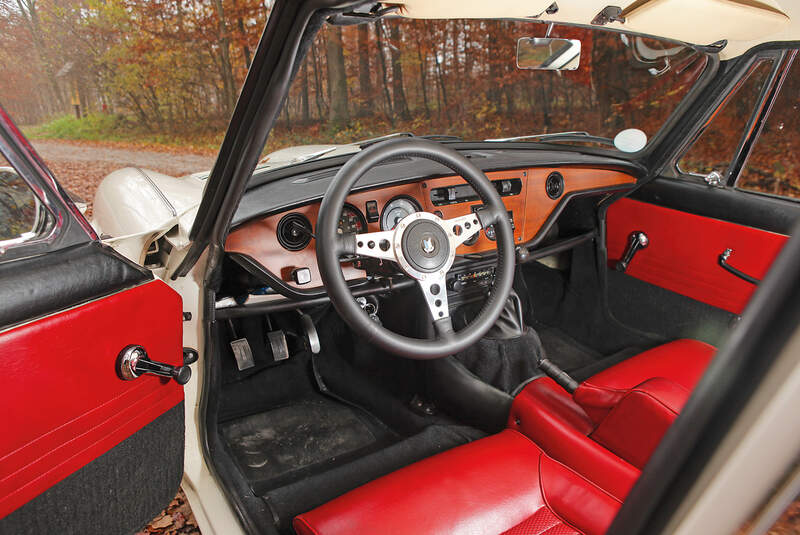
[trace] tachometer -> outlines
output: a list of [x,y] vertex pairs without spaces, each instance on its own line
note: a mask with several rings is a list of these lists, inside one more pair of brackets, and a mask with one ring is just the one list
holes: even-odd
[[363,233],[367,231],[367,224],[365,218],[359,210],[350,204],[345,204],[342,211],[339,221],[338,230],[339,234],[344,234]]
[[385,231],[394,229],[398,222],[410,214],[421,211],[421,208],[414,198],[403,196],[393,198],[390,202],[385,205],[381,215],[381,219],[380,223],[381,229]]

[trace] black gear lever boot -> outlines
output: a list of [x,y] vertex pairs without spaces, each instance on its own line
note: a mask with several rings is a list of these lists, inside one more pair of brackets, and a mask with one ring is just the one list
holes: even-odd
[[484,337],[485,339],[502,340],[513,339],[518,338],[524,335],[526,327],[524,324],[522,314],[522,303],[517,293],[512,289],[500,316]]
[[456,359],[462,363],[468,370],[482,381],[510,394],[518,385],[539,373],[539,363],[543,355],[541,342],[536,332],[523,323],[521,306],[518,295],[512,291],[499,320],[481,340],[471,347],[455,355]]

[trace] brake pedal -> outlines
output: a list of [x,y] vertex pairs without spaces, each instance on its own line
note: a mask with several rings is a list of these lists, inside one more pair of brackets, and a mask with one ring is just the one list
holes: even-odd
[[265,316],[267,335],[267,343],[269,344],[273,358],[273,361],[277,362],[285,360],[289,358],[289,351],[285,333],[281,330],[274,330],[269,315]]

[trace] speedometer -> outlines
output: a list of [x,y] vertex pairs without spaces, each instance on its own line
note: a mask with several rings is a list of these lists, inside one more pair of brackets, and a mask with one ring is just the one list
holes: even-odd
[[383,231],[394,229],[398,222],[413,213],[421,211],[421,207],[413,198],[402,196],[393,198],[390,202],[385,205],[382,213],[380,225]]
[[340,217],[338,227],[338,232],[341,234],[355,234],[367,232],[367,226],[365,218],[357,208],[349,204],[345,204]]

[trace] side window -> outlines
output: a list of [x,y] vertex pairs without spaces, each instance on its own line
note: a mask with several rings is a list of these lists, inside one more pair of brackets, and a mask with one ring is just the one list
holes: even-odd
[[774,100],[768,117],[750,153],[737,181],[736,187],[747,190],[796,198],[800,198],[800,59],[795,58],[783,83],[780,92]]
[[2,262],[4,253],[10,248],[19,246],[48,236],[53,228],[54,218],[50,212],[41,202],[27,183],[4,158],[0,155],[0,260]]
[[681,173],[705,176],[716,170],[724,180],[730,165],[736,156],[736,152],[748,123],[751,118],[760,94],[769,77],[773,64],[772,59],[762,59],[753,65],[747,75],[724,101],[720,110],[710,119],[710,123],[697,140],[691,145],[678,162],[678,169]]

